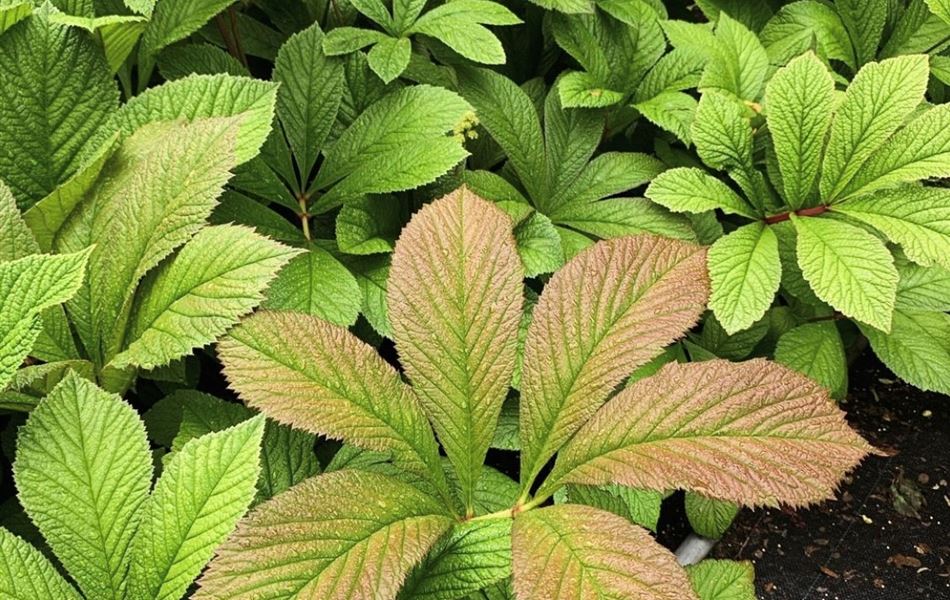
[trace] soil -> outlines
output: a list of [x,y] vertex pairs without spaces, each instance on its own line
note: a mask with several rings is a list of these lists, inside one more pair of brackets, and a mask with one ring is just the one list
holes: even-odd
[[950,400],[947,396],[922,392],[901,382],[871,356],[864,356],[853,366],[850,396],[842,405],[851,423],[888,456],[869,458],[848,477],[836,498],[808,510],[745,510],[713,551],[714,557],[754,561],[759,598],[766,600],[950,600]]

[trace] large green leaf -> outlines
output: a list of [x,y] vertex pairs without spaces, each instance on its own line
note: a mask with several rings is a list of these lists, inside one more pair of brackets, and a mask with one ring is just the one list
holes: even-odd
[[232,388],[252,407],[260,409],[269,417],[301,429],[339,439],[366,449],[392,452],[398,466],[426,476],[447,496],[447,489],[437,446],[426,417],[411,389],[401,380],[397,371],[383,360],[374,350],[345,329],[302,313],[261,311],[246,319],[218,344],[218,352]]
[[178,600],[211,557],[216,547],[228,536],[251,502],[260,469],[259,462],[260,447],[264,429],[264,417],[256,417],[222,432],[211,433],[191,441],[172,454],[142,512],[141,523],[132,545],[128,595],[141,599]]
[[847,223],[831,219],[792,216],[797,233],[796,254],[802,273],[817,296],[847,316],[885,331],[890,331],[891,314],[894,308],[898,276],[891,254],[883,243],[874,235]]
[[709,305],[727,333],[732,334],[748,328],[762,317],[771,304],[780,284],[781,268],[777,238],[771,228],[760,222],[746,225],[717,240],[710,249],[708,257],[708,266],[711,284],[711,293]]
[[811,199],[821,164],[823,146],[831,122],[834,103],[834,82],[827,68],[812,52],[795,59],[775,74],[768,84],[765,97],[768,127],[772,137],[781,176],[781,183],[785,200],[791,208],[798,209]]
[[900,244],[908,258],[919,264],[926,266],[939,265],[944,268],[950,268],[950,190],[939,188],[907,186],[898,189],[882,191],[834,206],[834,210],[850,216],[874,227],[895,243]]
[[119,368],[129,365],[150,369],[165,365],[212,341],[254,308],[264,298],[263,291],[281,268],[299,251],[274,242],[243,226],[221,225],[203,229],[184,245],[175,257],[150,274],[142,284],[125,339],[125,348],[110,364]]
[[274,71],[274,80],[280,83],[277,100],[277,113],[294,154],[304,184],[315,163],[336,119],[343,93],[344,80],[342,63],[337,59],[325,56],[322,50],[324,34],[317,23],[294,35],[281,47],[276,60]]
[[152,477],[152,461],[144,428],[134,409],[117,396],[106,393],[74,373],[69,373],[37,407],[19,433],[14,471],[20,501],[58,558],[87,597],[120,600],[124,592],[132,538],[141,517],[139,509],[147,497]]
[[76,171],[82,160],[80,152],[89,137],[102,126],[118,107],[118,90],[99,48],[87,33],[50,21],[51,5],[46,5],[35,10],[33,15],[0,37],[0,178],[9,185],[22,208],[27,208],[48,194]]
[[526,489],[544,465],[595,411],[623,378],[661,352],[663,347],[683,334],[699,319],[709,291],[704,248],[687,243],[648,236],[637,236],[600,242],[577,256],[551,278],[535,309],[525,343],[521,388],[520,423],[522,483]]
[[716,28],[716,43],[702,76],[699,89],[715,89],[732,94],[740,99],[753,101],[758,100],[768,72],[769,63],[767,53],[755,34],[725,13],[721,13]]
[[81,596],[72,587],[56,570],[47,558],[38,550],[22,539],[4,528],[0,529],[0,593],[4,598],[17,599],[26,599],[55,598],[59,600],[81,600]]
[[831,497],[840,479],[872,449],[847,423],[822,386],[782,366],[760,358],[740,363],[717,360],[683,364],[670,362],[654,375],[623,390],[600,409],[559,454],[553,470],[538,493],[542,498],[564,483],[596,485],[612,483],[657,490],[684,488],[713,498],[748,505],[805,505]]
[[705,164],[717,170],[752,167],[753,133],[751,122],[735,99],[716,91],[707,91],[702,96],[697,107],[690,131],[690,138],[695,145],[697,153]]
[[471,512],[474,491],[515,366],[518,329],[522,313],[522,272],[508,216],[491,203],[462,188],[420,210],[402,231],[393,256],[389,287],[390,318],[400,360],[434,426],[459,479],[463,504]]
[[908,55],[869,64],[860,70],[848,88],[845,98],[834,118],[822,168],[820,183],[821,199],[828,204],[840,197],[870,157],[876,153],[902,124],[908,115],[923,101],[929,73],[926,55]]
[[0,391],[5,387],[32,347],[42,328],[41,312],[71,298],[81,286],[90,252],[86,250],[75,253],[59,255],[29,255],[16,260],[0,263]]
[[614,514],[582,505],[564,504],[520,514],[515,520],[512,533],[514,564],[514,587],[518,600],[586,600],[594,598],[636,598],[640,600],[696,600],[684,573],[669,552],[654,541],[645,530]]
[[950,395],[950,315],[942,312],[934,312],[911,309],[896,309],[894,313],[892,326],[889,335],[867,326],[860,327],[875,353],[898,377],[924,390],[935,391]]
[[413,487],[386,476],[353,470],[341,470],[311,478],[256,508],[238,527],[237,531],[219,550],[209,569],[201,578],[196,600],[220,599],[235,600],[294,597],[333,600],[393,600],[408,572],[450,527],[453,521],[436,501]]

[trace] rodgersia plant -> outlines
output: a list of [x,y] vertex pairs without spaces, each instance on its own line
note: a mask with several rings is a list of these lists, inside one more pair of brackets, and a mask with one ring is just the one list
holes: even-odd
[[[697,597],[681,567],[648,534],[618,515],[580,503],[549,503],[561,487],[615,484],[650,490],[693,489],[710,497],[748,505],[804,505],[829,497],[841,476],[871,449],[850,429],[824,389],[803,376],[766,360],[672,364],[615,395],[617,383],[694,325],[707,299],[706,250],[699,245],[644,235],[601,242],[584,251],[554,275],[539,299],[524,342],[520,400],[521,482],[516,486],[479,484],[491,471],[483,465],[519,356],[518,332],[522,311],[522,270],[507,215],[463,188],[419,210],[396,244],[389,289],[390,316],[399,357],[408,382],[372,348],[341,327],[302,313],[262,311],[246,319],[220,342],[218,350],[231,386],[248,405],[281,422],[340,440],[353,449],[349,462],[303,482],[253,509],[221,549],[200,581],[196,598],[398,598],[463,597],[510,580],[516,599],[622,597],[683,599]],[[693,574],[699,591],[722,574]],[[703,568],[742,569],[741,565],[724,563]],[[437,439],[448,457],[440,459]]]

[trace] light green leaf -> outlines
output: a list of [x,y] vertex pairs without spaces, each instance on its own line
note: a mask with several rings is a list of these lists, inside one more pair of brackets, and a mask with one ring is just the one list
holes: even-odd
[[50,21],[51,5],[36,9],[28,21],[0,36],[0,177],[10,188],[23,210],[48,194],[75,172],[82,162],[81,150],[91,135],[105,123],[118,106],[119,94],[101,52],[87,33]]
[[703,90],[716,89],[733,95],[740,99],[753,101],[758,100],[768,72],[769,63],[767,53],[756,35],[740,23],[734,20],[727,13],[721,13],[716,29],[716,43],[702,76],[699,87]]
[[571,203],[559,209],[555,218],[558,224],[604,239],[642,233],[648,233],[676,239],[695,241],[696,237],[688,220],[681,215],[672,214],[666,209],[642,198],[610,198],[605,200],[583,203]]
[[34,3],[32,0],[10,0],[0,5],[0,34],[2,34],[18,22],[31,15],[33,11]]
[[835,7],[815,0],[800,0],[783,6],[761,31],[760,38],[768,54],[772,64],[782,65],[801,53],[803,49],[814,49],[822,58],[839,60],[853,70],[858,68],[851,39]]
[[542,274],[554,272],[564,263],[565,258],[560,237],[551,220],[543,214],[538,212],[533,212],[530,216],[516,226],[514,230],[515,239],[517,243],[517,250],[524,268],[524,276],[529,277],[536,277]]
[[503,5],[485,0],[455,0],[436,7],[420,17],[406,33],[420,33],[437,39],[468,59],[483,64],[504,64],[506,57],[500,40],[482,24],[499,25],[518,25],[522,21]]
[[399,38],[385,37],[374,45],[367,55],[368,63],[371,69],[387,84],[394,80],[405,71],[409,63],[411,52],[411,44],[409,38]]
[[654,532],[657,530],[664,493],[651,490],[640,490],[624,486],[608,485],[598,487],[582,485],[567,485],[568,501],[587,505],[614,513]]
[[[336,600],[393,600],[408,572],[452,525],[453,520],[435,500],[409,485],[387,476],[357,470],[341,470],[311,478],[256,508],[239,526],[234,535],[219,549],[216,557],[200,580],[196,600],[243,600],[297,596]],[[349,502],[340,502],[341,498],[354,499]]]
[[445,134],[462,125],[472,109],[466,101],[452,91],[425,85],[418,85],[395,91],[369,107],[353,123],[324,153],[326,157],[312,189],[323,189],[334,186],[316,202],[313,212],[322,212],[337,205],[346,199],[365,194],[401,191],[431,182],[457,164],[468,154],[462,146],[460,138]]
[[768,83],[765,97],[767,120],[779,166],[785,201],[793,209],[802,208],[812,197],[822,158],[822,150],[831,121],[834,104],[834,82],[825,65],[811,52],[793,60],[785,67],[779,70]]
[[901,308],[894,311],[892,326],[889,335],[873,328],[859,325],[875,353],[887,367],[903,380],[923,390],[950,394],[950,314]]
[[842,193],[840,199],[872,193],[885,188],[895,187],[901,184],[925,179],[950,176],[950,104],[944,104],[929,109],[891,137],[879,151],[873,154]]
[[209,43],[195,44],[182,43],[174,45],[163,50],[158,57],[158,68],[165,80],[169,81],[186,77],[193,74],[207,75],[226,74],[237,76],[249,76],[248,70],[239,61],[222,49]]
[[[395,197],[367,197],[363,196],[346,202],[338,214],[335,222],[337,244],[341,252],[349,254],[363,255],[385,253],[391,252],[403,226],[409,219],[415,204]],[[497,177],[494,173],[490,175]]]
[[617,104],[625,97],[622,93],[605,88],[589,73],[576,71],[572,71],[567,73],[559,79],[558,86],[561,102],[564,107],[600,108]]
[[54,598],[58,600],[81,600],[81,596],[72,587],[56,570],[50,562],[41,552],[25,541],[4,528],[0,528],[0,594],[5,598],[16,599],[20,598],[27,599]]
[[704,163],[714,169],[721,170],[752,167],[752,140],[753,134],[751,122],[735,99],[715,91],[708,91],[703,94],[699,101],[696,113],[691,125],[690,138],[695,145],[698,154]]
[[673,134],[687,145],[691,144],[690,131],[695,113],[698,105],[695,99],[688,94],[678,91],[667,91],[658,94],[652,98],[638,102],[633,106],[638,110],[650,121],[659,127]]
[[762,317],[771,304],[780,284],[781,272],[777,238],[769,227],[760,222],[746,225],[719,239],[710,248],[708,261],[711,284],[711,293],[709,305],[727,333],[732,334],[748,328]]
[[318,246],[310,246],[305,254],[295,257],[280,272],[267,291],[267,298],[263,305],[268,308],[304,312],[338,325],[348,326],[355,323],[360,311],[362,296],[358,283],[350,271],[331,254]]
[[508,519],[493,519],[481,521],[472,521],[456,525],[449,534],[432,549],[429,554],[412,572],[398,595],[398,600],[439,600],[463,598],[511,575],[511,531],[512,521]]
[[147,24],[147,19],[139,16],[125,15],[112,15],[91,18],[68,15],[55,11],[50,17],[52,22],[80,28],[87,31],[100,41],[111,73],[116,73],[131,53]]
[[511,80],[498,73],[482,69],[466,68],[459,70],[459,90],[475,108],[480,121],[504,151],[530,198],[535,200],[544,198],[545,164],[545,147],[537,109],[528,94]]
[[254,496],[260,465],[259,455],[265,420],[259,416],[226,430],[205,435],[191,441],[172,454],[142,511],[141,523],[132,546],[128,593],[133,597],[143,599],[177,600],[183,596],[194,578],[199,574],[218,546],[232,531]]
[[401,362],[444,447],[459,481],[462,502],[468,514],[473,514],[473,494],[515,368],[518,329],[522,313],[522,271],[508,217],[494,205],[462,188],[422,208],[404,229],[394,252],[389,287],[390,320]]
[[849,86],[844,100],[834,118],[822,168],[820,183],[821,198],[826,204],[839,199],[871,156],[878,152],[893,133],[901,126],[908,115],[923,101],[929,74],[928,64],[926,55],[908,55],[869,64],[860,70]]
[[306,182],[337,117],[343,93],[344,80],[342,62],[324,55],[322,49],[324,34],[317,23],[296,34],[281,46],[276,60],[273,79],[281,84],[277,97],[277,113],[294,154],[301,178]]
[[848,384],[846,353],[840,335],[836,326],[832,322],[805,323],[781,335],[775,349],[775,360],[807,376],[828,388],[834,398],[841,399],[846,395]]
[[700,600],[757,600],[754,580],[754,569],[752,563],[721,560],[707,559],[696,564],[687,566],[686,570],[691,584]]
[[17,207],[15,199],[7,186],[0,179],[0,263],[15,260],[40,252],[40,248],[34,236]]
[[898,275],[891,255],[884,244],[872,234],[844,222],[816,217],[793,217],[793,221],[798,235],[796,248],[798,263],[805,278],[818,297],[848,316],[886,332],[890,330],[891,315],[894,309]]
[[236,164],[242,164],[255,157],[271,130],[278,88],[276,84],[246,77],[219,74],[215,75],[195,75],[176,80],[148,90],[131,99],[115,114],[110,122],[127,135],[149,123],[182,119],[195,119],[207,117],[232,117],[240,115],[235,152]]
[[153,56],[161,49],[188,36],[197,31],[213,17],[231,4],[231,0],[162,0],[157,3],[141,39],[140,56],[147,59]]
[[755,213],[747,203],[722,181],[698,168],[680,167],[663,172],[652,181],[645,194],[651,200],[675,212],[700,213],[711,210],[720,209],[727,213],[740,215],[752,219],[756,219]]
[[690,525],[695,532],[704,537],[714,539],[718,539],[722,537],[731,525],[740,508],[732,502],[717,500],[692,491],[687,491],[685,495],[685,511]]
[[873,60],[876,55],[879,44],[888,19],[888,13],[892,5],[888,0],[836,0],[835,7],[848,32],[854,46],[857,62],[859,66]]
[[569,14],[581,14],[594,12],[594,5],[593,0],[529,0],[533,3],[543,8],[557,11]]
[[850,216],[877,229],[893,242],[901,245],[908,258],[924,266],[938,265],[950,269],[950,191],[943,188],[917,187],[906,186],[898,189],[881,191],[869,196],[853,199],[843,204],[834,206],[834,210]]
[[393,31],[393,23],[391,14],[382,0],[351,0],[351,4],[361,13],[370,19],[387,31]]
[[150,370],[165,365],[214,340],[255,307],[264,297],[264,291],[280,269],[300,251],[286,247],[241,226],[221,225],[203,229],[187,242],[171,261],[166,262],[143,281],[125,339],[125,349],[111,361],[112,367],[121,368],[131,365]]
[[384,33],[374,30],[345,26],[335,28],[326,33],[322,42],[323,52],[329,56],[335,56],[352,53],[363,48],[391,38]]
[[920,309],[941,312],[950,312],[950,271],[939,267],[923,267],[905,260],[898,260],[896,264],[900,277],[897,292],[897,307],[902,308]]
[[[538,206],[556,222],[559,218],[561,210],[572,205],[589,203],[636,188],[655,178],[665,170],[665,165],[653,156],[636,152],[606,152],[596,157],[582,168],[576,178],[567,185],[560,188],[550,197],[538,202]],[[551,163],[550,168],[556,170],[557,166]]]
[[16,260],[0,263],[0,391],[6,386],[26,356],[40,332],[42,323],[40,313],[46,309],[66,301],[75,294],[82,284],[90,250],[75,253],[58,255],[29,255]]
[[14,471],[20,501],[58,558],[88,598],[121,599],[125,588],[130,544],[140,518],[139,509],[147,497],[151,482],[152,461],[144,428],[134,409],[119,397],[105,392],[73,373],[69,373],[35,409],[19,433]]

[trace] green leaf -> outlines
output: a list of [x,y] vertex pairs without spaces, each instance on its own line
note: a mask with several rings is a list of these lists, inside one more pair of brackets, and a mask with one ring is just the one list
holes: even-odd
[[591,75],[585,72],[571,71],[562,76],[558,82],[558,91],[563,107],[601,108],[617,104],[625,97],[622,93],[605,88]]
[[757,600],[754,581],[754,569],[752,563],[721,560],[708,559],[686,567],[690,583],[698,596],[700,600]]
[[893,133],[900,127],[911,112],[923,101],[929,73],[926,55],[908,55],[884,60],[878,63],[869,64],[860,70],[851,83],[833,121],[821,173],[820,184],[821,198],[826,204],[839,199],[871,156],[878,152]]
[[380,78],[383,82],[388,84],[404,72],[410,62],[411,48],[411,41],[407,38],[399,38],[385,37],[373,46],[367,56],[369,66]]
[[34,410],[18,435],[14,474],[21,503],[63,565],[88,598],[123,598],[130,544],[140,518],[139,509],[148,496],[152,472],[152,462],[144,428],[134,409],[116,395],[109,394],[70,372]]
[[941,18],[945,23],[950,23],[950,3],[946,0],[924,0],[931,12]]
[[577,14],[592,13],[594,10],[593,0],[529,0],[533,3],[543,8],[557,11],[569,14]]
[[887,20],[890,7],[888,0],[836,0],[835,7],[848,32],[854,46],[858,65],[863,65],[872,60],[876,55]]
[[840,199],[871,193],[901,184],[931,178],[950,176],[950,104],[943,104],[929,109],[892,136],[880,150],[872,155],[843,192]]
[[437,39],[468,59],[481,64],[504,64],[506,57],[501,43],[495,35],[483,25],[516,25],[522,22],[517,16],[501,4],[484,0],[456,0],[436,7],[426,13],[414,23],[406,33],[420,33]]
[[920,309],[941,312],[950,312],[950,271],[939,267],[923,267],[905,260],[897,260],[896,265],[900,276],[897,292],[897,307],[902,308]]
[[322,51],[324,36],[319,24],[315,24],[296,34],[282,45],[276,59],[273,79],[281,84],[277,96],[277,113],[294,154],[302,179],[306,181],[330,132],[337,117],[343,93],[344,77],[342,64],[339,60],[327,57]]
[[514,230],[515,239],[517,244],[517,250],[524,268],[524,276],[529,277],[536,277],[540,275],[553,272],[563,265],[565,258],[560,236],[550,218],[538,212],[532,212],[530,216],[517,225]]
[[351,0],[351,4],[361,13],[382,27],[385,31],[393,31],[393,22],[391,14],[382,0]]
[[306,241],[302,231],[284,216],[262,203],[231,189],[226,189],[222,194],[217,205],[209,218],[209,222],[216,225],[235,224],[245,225],[252,228],[258,233],[271,239],[296,245]]
[[457,137],[445,134],[462,124],[472,109],[467,102],[450,90],[419,84],[389,94],[368,108],[353,123],[325,152],[325,161],[312,188],[323,189],[334,186],[316,202],[312,212],[322,212],[340,204],[343,200],[365,194],[382,194],[414,188],[431,182],[457,164],[468,154]]
[[[637,236],[600,242],[579,254],[552,277],[535,309],[525,344],[520,406],[521,470],[523,488],[527,488],[544,465],[605,400],[608,394],[631,372],[660,353],[663,347],[683,334],[699,319],[708,293],[704,249],[691,244],[649,236]],[[560,338],[566,344],[551,344]]]
[[894,309],[898,275],[891,255],[884,244],[872,234],[844,222],[822,218],[792,216],[798,236],[796,248],[799,265],[805,278],[818,297],[848,316],[886,332],[890,330],[891,315]]
[[[307,596],[330,600],[393,600],[407,573],[451,526],[454,521],[435,500],[411,486],[386,476],[353,470],[342,470],[311,478],[258,507],[239,525],[237,530],[221,548],[200,581],[196,600],[222,599],[237,600],[266,597]],[[351,502],[340,502],[340,498],[350,498]]]
[[0,35],[17,23],[32,14],[34,3],[30,0],[10,0],[0,5]]
[[126,348],[110,362],[116,369],[131,365],[147,369],[165,365],[214,340],[255,307],[264,297],[264,291],[283,265],[301,251],[286,247],[241,226],[221,225],[203,229],[184,245],[175,257],[150,274],[143,282],[131,319],[125,342]]
[[690,525],[695,532],[704,537],[712,539],[720,539],[728,529],[739,512],[739,508],[736,504],[707,497],[695,492],[688,491],[685,495],[685,510]]
[[213,17],[231,4],[231,0],[162,0],[157,2],[154,11],[142,36],[140,50],[140,57],[148,58],[155,55],[161,49],[187,37],[198,30]]
[[142,511],[141,523],[132,546],[128,593],[137,598],[176,600],[184,595],[188,587],[243,515],[253,497],[260,467],[259,462],[260,446],[264,429],[264,417],[257,417],[221,432],[210,433],[191,441],[172,454]]
[[518,330],[522,312],[522,272],[507,216],[497,207],[462,188],[419,210],[402,232],[393,257],[389,288],[390,319],[400,360],[441,441],[459,479],[462,502],[471,515],[474,490],[514,371]]
[[851,39],[835,7],[815,0],[799,0],[782,7],[760,32],[760,38],[769,56],[771,63],[777,65],[785,64],[804,50],[813,48],[823,59],[834,59],[842,62],[853,71],[858,68]]
[[702,76],[699,87],[703,90],[716,89],[733,95],[740,99],[753,101],[759,98],[768,71],[769,63],[767,53],[756,35],[740,23],[734,20],[727,13],[721,13],[716,29],[716,43]]
[[163,50],[158,57],[158,68],[163,78],[168,81],[184,78],[192,74],[206,75],[223,74],[238,76],[249,76],[248,70],[236,59],[222,49],[209,43],[195,44],[182,43],[174,45]]
[[[693,338],[702,348],[714,356],[736,361],[748,358],[756,346],[768,333],[769,323],[767,316],[755,322],[748,328],[731,335],[727,333],[714,314],[704,319],[702,334],[699,339]],[[690,346],[690,354],[692,355],[696,346]],[[697,357],[692,356],[694,362]]]
[[[670,362],[656,374],[625,389],[605,404],[577,433],[561,452],[538,497],[545,497],[566,483],[597,485],[612,483],[660,491],[681,488],[741,505],[800,506],[831,498],[843,474],[855,466],[872,448],[848,426],[841,411],[831,402],[825,389],[798,373],[761,358],[739,363],[717,360],[683,364]],[[656,408],[662,405],[678,407],[674,413]]]
[[[554,220],[558,220],[561,210],[572,205],[585,204],[634,189],[655,178],[665,170],[664,164],[652,156],[636,152],[606,152],[598,156],[584,166],[570,183],[561,187],[550,197],[536,204]],[[560,167],[549,163],[550,168],[555,171]]]
[[102,126],[118,107],[119,94],[102,54],[88,34],[50,20],[51,6],[43,5],[25,22],[0,36],[0,177],[10,188],[23,210],[48,194],[75,172],[82,162],[81,150],[91,135]]
[[531,199],[544,198],[545,166],[545,146],[537,109],[528,94],[511,80],[495,72],[482,69],[467,68],[459,70],[459,91],[474,106],[480,121],[503,150]]
[[638,102],[633,106],[639,111],[650,121],[659,127],[673,134],[687,145],[691,145],[690,131],[697,106],[696,100],[691,96],[685,93],[677,91],[666,91],[658,94],[650,99]]
[[651,490],[639,490],[624,486],[610,485],[598,487],[582,485],[572,485],[567,487],[568,493],[568,501],[587,505],[614,513],[655,532],[658,525],[664,493]]
[[380,31],[345,26],[332,29],[323,37],[322,45],[323,51],[328,57],[348,54],[390,38]]
[[409,576],[398,596],[399,600],[438,600],[463,598],[511,575],[511,533],[512,521],[508,519],[494,519],[481,521],[472,521],[456,525],[446,537],[437,544]]
[[710,307],[727,333],[732,334],[748,328],[762,317],[770,306],[779,287],[781,276],[781,265],[779,257],[778,241],[773,231],[763,223],[759,222],[743,226],[715,242],[710,249],[708,259],[711,286]]
[[114,125],[127,135],[149,123],[182,119],[196,119],[208,117],[228,117],[241,116],[234,150],[236,164],[242,164],[256,156],[270,131],[274,113],[278,86],[274,83],[250,78],[219,74],[215,75],[193,75],[152,88],[133,98],[114,114],[110,124]]
[[363,196],[346,202],[336,217],[336,240],[340,251],[349,254],[362,255],[388,253],[392,251],[403,225],[409,220],[414,204],[394,197],[367,197]]
[[645,530],[614,514],[583,505],[563,504],[522,513],[515,519],[512,532],[512,546],[514,561],[514,587],[518,600],[586,600],[590,598],[635,598],[647,600],[696,600],[682,570],[676,563],[673,555],[656,543]]
[[102,45],[110,73],[114,74],[120,69],[134,48],[147,24],[147,19],[139,16],[125,15],[112,15],[91,18],[63,14],[55,11],[50,17],[52,22],[80,28],[85,30],[92,34]]
[[692,167],[679,167],[663,172],[652,181],[645,194],[651,200],[675,212],[701,213],[710,210],[720,209],[729,214],[737,214],[752,219],[757,219],[751,207],[729,187],[719,179],[708,174],[700,169]]
[[398,373],[370,347],[343,328],[304,314],[291,312],[259,311],[234,328],[217,346],[230,385],[248,405],[283,423],[311,432],[342,440],[368,450],[392,452],[397,465],[411,472],[428,477],[443,495],[448,496],[443,470],[438,457],[438,449],[426,416],[408,385],[401,380]]
[[752,141],[753,133],[751,123],[737,102],[732,98],[715,91],[708,91],[701,96],[691,128],[690,137],[702,161],[710,167],[719,170],[752,167]]
[[834,82],[825,65],[811,52],[793,60],[774,75],[767,86],[765,99],[767,114],[767,120],[779,166],[785,201],[793,209],[802,208],[813,196],[813,192],[822,160],[822,150],[831,121],[834,104]]
[[16,260],[0,263],[0,310],[0,391],[6,386],[32,347],[41,329],[40,313],[46,309],[65,302],[75,294],[82,284],[90,250],[60,255],[29,255]]
[[889,335],[867,326],[861,326],[861,331],[868,339],[875,353],[898,377],[923,390],[950,394],[950,328],[950,316],[942,312],[933,312],[902,308],[894,311],[892,326]]
[[642,198],[610,198],[605,200],[583,203],[571,203],[557,210],[556,220],[558,224],[604,239],[644,233],[651,233],[659,236],[695,242],[696,237],[687,219],[680,215],[672,214],[666,209]]
[[306,253],[295,257],[280,272],[268,289],[264,306],[273,309],[297,311],[315,316],[338,325],[349,326],[355,323],[361,308],[362,295],[355,276],[331,254],[318,246],[310,246]]
[[0,264],[41,252],[37,242],[17,207],[15,199],[7,186],[0,180]]
[[846,395],[848,386],[846,353],[837,326],[830,322],[805,323],[781,335],[775,349],[775,360],[805,375],[826,387],[834,398],[841,399]]
[[56,570],[47,558],[33,546],[4,528],[0,528],[0,566],[0,594],[7,598],[54,598],[62,600],[81,600],[81,596],[72,587]]

